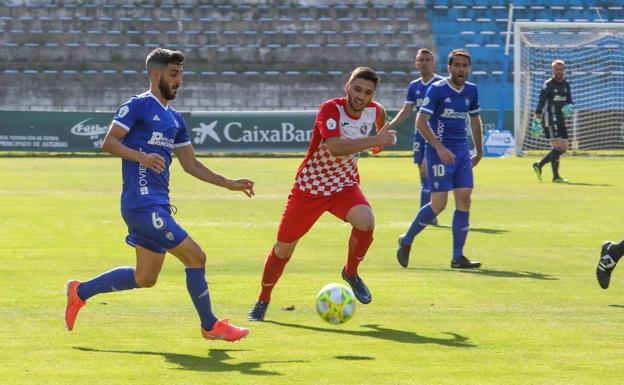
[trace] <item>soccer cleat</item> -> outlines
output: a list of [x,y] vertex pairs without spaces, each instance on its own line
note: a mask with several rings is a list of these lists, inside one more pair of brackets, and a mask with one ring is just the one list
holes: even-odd
[[430,225],[437,226],[438,226],[438,222],[437,217],[435,217],[431,220]]
[[248,320],[251,321],[264,321],[265,314],[269,304],[268,302],[260,300],[258,300],[254,305],[248,314]]
[[561,177],[556,177],[558,178],[553,178],[553,183],[569,183],[569,180]]
[[222,320],[218,320],[210,331],[205,330],[202,326],[201,331],[203,337],[208,340],[224,340],[230,342],[236,341],[245,337],[249,334],[249,330],[245,328],[238,327],[230,324],[228,319],[224,319]]
[[77,289],[80,284],[79,281],[72,280],[67,283],[65,288],[67,296],[67,303],[65,311],[65,321],[67,329],[70,331],[72,330],[78,313],[81,308],[86,305],[86,301],[84,301],[78,296]]
[[406,245],[402,243],[403,237],[403,235],[399,237],[398,241],[398,245],[397,254],[396,252],[397,259],[400,265],[405,268],[408,266],[409,261],[409,257],[411,249],[411,245]]
[[366,304],[370,303],[372,301],[372,297],[370,292],[368,288],[361,278],[356,274],[350,277],[346,275],[345,268],[343,268],[342,273],[342,277],[351,287],[355,296],[361,303]]
[[536,175],[536,176],[541,183],[542,179],[542,174],[541,167],[538,165],[540,164],[536,162],[535,164],[534,162],[532,166],[534,171]]
[[452,260],[451,263],[451,268],[466,269],[478,268],[482,266],[480,262],[474,262],[470,261],[467,257],[463,256],[461,256],[458,261]]
[[614,243],[610,241],[605,241],[601,247],[600,258],[596,270],[596,275],[599,285],[604,289],[608,289],[610,282],[611,274],[617,263],[611,257],[608,252],[609,247]]

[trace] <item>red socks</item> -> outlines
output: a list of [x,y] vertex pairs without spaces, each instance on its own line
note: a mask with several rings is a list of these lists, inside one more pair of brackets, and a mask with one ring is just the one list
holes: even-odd
[[272,290],[282,274],[285,267],[290,258],[286,258],[282,259],[277,257],[273,248],[265,261],[264,269],[262,279],[262,288],[259,296],[259,300],[269,302]]
[[373,230],[365,231],[354,228],[353,227],[349,241],[349,252],[345,272],[347,276],[352,276],[356,274],[358,266],[366,254],[373,240]]

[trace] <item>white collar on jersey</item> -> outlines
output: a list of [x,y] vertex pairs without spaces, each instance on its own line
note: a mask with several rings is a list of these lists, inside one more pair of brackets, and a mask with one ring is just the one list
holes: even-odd
[[432,77],[428,82],[424,82],[421,76],[421,80],[422,84],[426,86],[433,82],[433,81],[437,79],[436,78],[437,74],[434,73]]
[[465,84],[459,89],[457,89],[451,84],[450,77],[446,77],[448,78],[445,78],[447,85],[458,94],[462,92],[465,86]]
[[151,91],[152,90],[148,90],[147,93],[148,95],[158,102],[159,106],[160,104],[162,108],[166,110],[169,109],[169,106],[164,106],[160,101]]

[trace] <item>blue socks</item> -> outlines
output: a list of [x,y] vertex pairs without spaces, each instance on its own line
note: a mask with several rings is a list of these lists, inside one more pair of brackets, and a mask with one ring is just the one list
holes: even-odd
[[82,300],[86,300],[91,297],[97,294],[134,289],[138,287],[136,283],[134,275],[135,271],[134,267],[118,267],[102,274],[88,281],[81,283],[78,288],[78,295]]
[[185,268],[187,288],[201,321],[201,326],[208,331],[212,330],[213,326],[217,321],[217,319],[212,312],[209,292],[207,283],[205,277],[205,267],[199,268]]
[[428,180],[427,176],[422,176],[421,179],[421,186],[420,203],[420,207],[422,207],[427,204],[430,203],[430,191],[428,185]]
[[421,207],[407,232],[403,236],[401,243],[405,245],[411,245],[415,236],[419,233],[434,219],[436,215],[431,208],[431,204],[428,202],[425,206]]
[[469,228],[469,212],[461,211],[456,209],[454,212],[452,224],[453,240],[453,260],[456,261],[463,255],[463,249],[467,236]]

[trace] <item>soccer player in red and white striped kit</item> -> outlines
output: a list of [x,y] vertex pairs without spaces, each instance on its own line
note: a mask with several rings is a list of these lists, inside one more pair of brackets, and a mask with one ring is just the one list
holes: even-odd
[[[367,67],[358,67],[352,73],[345,87],[346,97],[329,99],[321,104],[314,126],[312,137],[307,154],[296,173],[295,182],[290,194],[278,228],[277,240],[266,259],[262,279],[262,289],[247,318],[252,321],[263,321],[270,301],[272,291],[293,253],[299,239],[305,235],[323,213],[328,212],[352,225],[346,266],[342,269],[342,277],[351,286],[357,299],[365,305],[373,300],[366,285],[357,273],[357,269],[373,240],[374,218],[372,208],[359,187],[360,180],[357,165],[360,152],[375,147],[391,146],[396,144],[396,131],[382,129],[386,118],[386,112],[382,105],[373,101],[379,79],[375,71]],[[374,125],[377,131],[377,135],[369,136]]]

